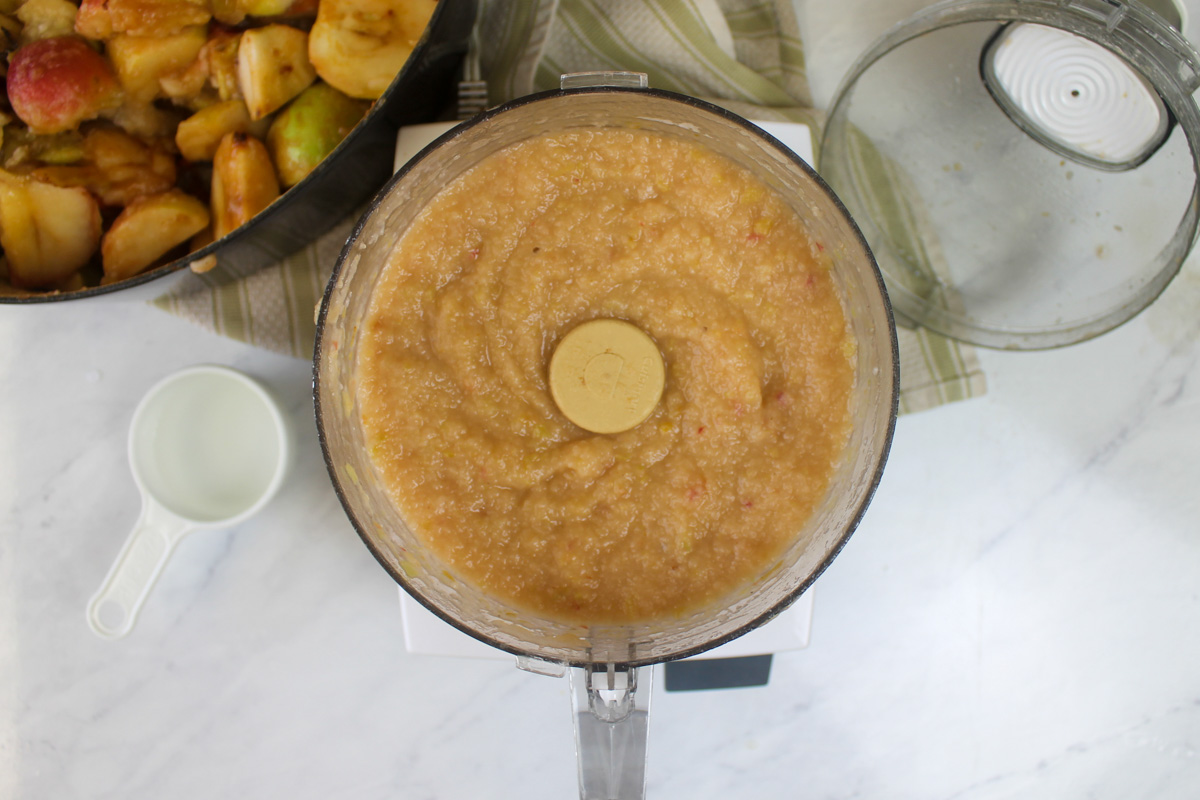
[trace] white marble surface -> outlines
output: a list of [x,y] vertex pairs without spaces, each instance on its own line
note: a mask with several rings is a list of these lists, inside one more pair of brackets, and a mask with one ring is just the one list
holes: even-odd
[[[566,681],[525,674],[504,663],[412,656],[404,653],[394,585],[356,538],[329,486],[312,430],[308,366],[218,338],[146,306],[80,305],[0,312],[0,643],[0,798],[562,798],[575,791]],[[1046,354],[983,353],[993,388],[984,398],[901,419],[886,478],[862,527],[818,585],[812,642],[807,650],[778,655],[768,688],[655,696],[649,771],[650,797],[1194,799],[1200,780],[1200,365],[1200,269],[1195,258],[1158,304],[1132,323],[1091,343]],[[199,362],[227,363],[264,379],[286,402],[296,427],[298,457],[287,485],[260,517],[229,532],[199,533],[184,541],[128,639],[106,643],[88,632],[82,611],[137,515],[137,497],[125,460],[125,431],[135,402],[154,381],[176,368]]]
[[[0,798],[37,799],[565,798],[576,792],[567,682],[526,674],[503,662],[411,656],[404,651],[394,585],[359,542],[329,486],[311,423],[309,366],[222,339],[146,306],[117,303],[0,310],[0,748]],[[987,397],[901,419],[885,480],[862,526],[818,585],[811,645],[777,657],[768,688],[655,696],[651,727],[650,798],[759,798],[1191,800],[1200,792],[1200,257],[1195,256],[1159,302],[1131,324],[1085,345],[1041,354],[982,353],[992,387]],[[260,516],[232,531],[196,534],[182,543],[128,639],[106,643],[88,632],[83,609],[139,513],[125,455],[126,430],[135,402],[156,379],[200,361],[228,364],[260,377],[283,398],[296,429],[297,459],[284,490]],[[858,36],[837,22],[811,49],[815,58]]]

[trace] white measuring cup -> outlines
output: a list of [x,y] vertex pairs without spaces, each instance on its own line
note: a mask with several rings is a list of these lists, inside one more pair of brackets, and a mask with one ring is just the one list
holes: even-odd
[[111,640],[126,635],[133,627],[141,607],[179,541],[192,530],[225,528],[244,521],[264,507],[282,484],[290,456],[290,443],[286,421],[277,403],[261,385],[239,371],[215,365],[199,365],[173,373],[150,389],[135,409],[129,433],[128,454],[133,476],[143,499],[141,515],[97,593],[89,601],[86,620],[95,634]]

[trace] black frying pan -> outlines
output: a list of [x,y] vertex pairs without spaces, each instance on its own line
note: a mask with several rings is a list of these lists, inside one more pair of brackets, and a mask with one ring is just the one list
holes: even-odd
[[441,0],[426,30],[404,67],[354,130],[339,145],[313,172],[246,224],[226,236],[186,256],[118,282],[75,291],[47,293],[22,292],[4,285],[0,295],[0,304],[32,305],[131,294],[128,290],[142,286],[147,298],[166,292],[173,280],[188,279],[191,263],[215,255],[218,267],[205,276],[208,284],[234,281],[280,259],[314,240],[373,196],[391,175],[397,129],[402,125],[431,121],[448,106],[454,95],[458,68],[466,51],[476,12],[476,0]]

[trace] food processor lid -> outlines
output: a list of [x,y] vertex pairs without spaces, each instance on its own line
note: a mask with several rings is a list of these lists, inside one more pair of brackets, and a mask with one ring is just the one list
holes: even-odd
[[972,344],[1019,350],[1061,346],[1089,339],[1126,321],[1152,302],[1177,272],[1193,243],[1200,209],[1200,114],[1191,94],[1200,86],[1200,56],[1178,31],[1182,17],[1169,0],[1156,0],[1157,12],[1141,3],[1118,0],[951,0],[926,9],[886,33],[851,68],[833,100],[820,149],[818,168],[863,230],[880,265],[898,317]]

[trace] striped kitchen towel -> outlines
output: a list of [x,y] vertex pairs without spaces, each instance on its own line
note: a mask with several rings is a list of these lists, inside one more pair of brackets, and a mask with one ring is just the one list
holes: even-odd
[[[477,56],[493,105],[538,90],[557,88],[561,73],[596,70],[626,70],[646,73],[653,87],[701,97],[752,119],[804,122],[818,132],[821,117],[811,106],[795,0],[481,0]],[[301,358],[311,358],[315,329],[312,313],[355,218],[356,212],[313,245],[248,278],[233,284],[167,294],[154,302],[161,307],[225,335]],[[913,412],[980,395],[987,389],[974,349],[919,328],[900,330],[901,412]],[[886,181],[880,181],[876,204],[896,224],[911,225],[916,217]]]

